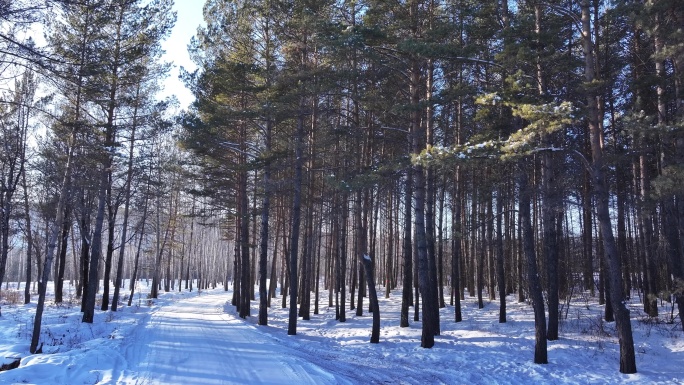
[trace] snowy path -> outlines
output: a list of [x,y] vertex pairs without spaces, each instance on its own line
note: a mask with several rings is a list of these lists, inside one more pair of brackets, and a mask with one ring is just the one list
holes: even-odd
[[119,374],[115,368],[111,378],[117,383],[136,384],[335,384],[348,382],[327,372],[271,338],[260,333],[253,326],[222,312],[226,296],[208,294],[183,300],[159,308],[144,324],[139,326],[122,348],[122,353],[125,363]]

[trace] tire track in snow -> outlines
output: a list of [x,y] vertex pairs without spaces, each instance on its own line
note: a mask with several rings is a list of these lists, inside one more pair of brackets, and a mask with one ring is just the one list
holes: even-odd
[[222,313],[221,306],[226,297],[205,295],[183,300],[163,307],[151,314],[149,319],[139,326],[122,351],[129,365],[116,365],[125,368],[121,373],[113,373],[112,378],[118,378],[117,383],[128,384],[245,384],[281,384],[286,383],[309,384],[327,384],[350,383],[301,357],[296,352],[257,332],[253,326]]

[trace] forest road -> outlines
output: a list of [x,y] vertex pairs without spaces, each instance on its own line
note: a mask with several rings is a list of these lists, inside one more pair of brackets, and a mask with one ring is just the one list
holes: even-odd
[[160,307],[143,324],[139,325],[123,346],[121,353],[126,362],[113,372],[111,379],[118,384],[210,385],[217,384],[344,384],[351,382],[343,377],[331,373],[311,362],[291,348],[279,344],[276,340],[256,331],[255,327],[222,311],[227,296],[207,294],[186,299]]

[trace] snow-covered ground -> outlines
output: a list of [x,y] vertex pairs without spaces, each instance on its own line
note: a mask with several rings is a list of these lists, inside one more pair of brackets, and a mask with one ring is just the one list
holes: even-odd
[[[159,300],[148,300],[145,291],[149,290],[142,281],[143,293],[135,295],[132,307],[121,307],[119,312],[97,312],[94,324],[81,324],[80,306],[75,299],[62,305],[47,304],[43,323],[44,354],[28,354],[35,304],[24,305],[3,303],[0,321],[0,358],[4,364],[16,357],[22,357],[19,368],[0,373],[0,384],[399,384],[684,384],[684,334],[679,323],[658,323],[645,317],[636,301],[631,305],[638,373],[626,376],[618,372],[618,347],[614,324],[600,321],[601,308],[592,299],[578,298],[572,303],[561,326],[561,339],[549,343],[549,365],[532,364],[534,337],[533,314],[529,304],[517,303],[513,297],[508,297],[508,323],[498,324],[498,301],[488,302],[484,309],[477,309],[476,299],[467,297],[463,305],[464,322],[453,323],[453,306],[441,310],[441,333],[432,349],[420,348],[420,322],[412,322],[409,328],[399,328],[400,292],[393,292],[389,299],[380,298],[381,326],[381,343],[369,344],[372,316],[366,311],[361,318],[348,311],[345,324],[334,320],[334,308],[327,308],[327,295],[321,295],[320,315],[312,315],[310,321],[299,320],[296,336],[287,336],[287,309],[281,309],[279,297],[269,311],[269,326],[256,326],[258,303],[252,302],[252,316],[241,320],[230,305],[231,292],[220,288],[204,291],[161,293]],[[664,303],[660,310],[668,319],[672,306]]]

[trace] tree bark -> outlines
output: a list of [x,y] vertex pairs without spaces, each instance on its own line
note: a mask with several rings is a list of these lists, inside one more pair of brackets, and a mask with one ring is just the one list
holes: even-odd
[[[42,343],[40,349],[38,346],[40,335],[42,320],[42,315],[44,308],[48,280],[59,234],[65,218],[66,201],[69,194],[71,183],[73,164],[73,157],[75,142],[76,128],[74,127],[71,132],[69,140],[69,145],[64,177],[61,184],[60,193],[57,208],[55,221],[50,229],[45,262],[39,281],[39,295],[34,322],[30,347],[29,351],[34,354],[42,350]],[[78,102],[76,111],[79,111]]]
[[[146,195],[142,217],[141,222],[137,248],[136,249],[136,254],[134,260],[134,264],[133,269],[130,280],[130,285],[129,287],[131,292],[129,296],[128,303],[129,308],[131,305],[135,290],[135,283],[137,279],[139,263],[139,260],[142,248],[142,242],[145,236],[145,228],[147,216],[147,209],[148,211],[147,202],[148,200]],[[147,194],[149,194],[149,178],[148,181]]]
[[295,140],[295,157],[294,162],[295,174],[293,184],[293,188],[292,225],[290,243],[290,289],[290,305],[288,325],[288,335],[296,335],[297,327],[297,300],[298,284],[297,269],[298,265],[297,261],[301,217],[302,174],[303,162],[304,130],[304,99],[302,96],[300,101]]
[[[131,133],[128,162],[128,168],[126,177],[124,197],[124,208],[121,238],[121,242],[119,248],[119,252],[117,266],[117,270],[115,278],[115,286],[111,309],[113,311],[117,311],[121,284],[123,277],[123,264],[125,252],[125,246],[128,241],[127,238],[128,231],[129,211],[131,196],[131,187],[133,175],[133,162],[135,142],[135,134],[137,126],[137,117],[138,111],[137,104],[133,114],[134,115]],[[140,93],[140,85],[138,85],[137,92],[138,97]]]
[[412,168],[407,168],[406,175],[404,198],[404,216],[403,255],[403,279],[402,298],[400,318],[400,327],[409,327],[409,308],[413,303],[413,261],[412,263],[413,255],[412,232],[411,228],[412,220],[412,213],[413,172]]
[[[430,297],[433,293],[430,271],[430,261],[428,256],[425,217],[426,184],[425,171],[421,165],[413,165],[413,182],[415,240],[417,253],[416,257],[418,272],[418,284],[423,301],[421,347],[430,348],[434,346],[434,338],[437,332],[434,316],[433,302]],[[414,108],[411,121],[412,149],[414,153],[418,153],[425,147],[425,132],[420,123],[420,117],[417,110],[419,103],[419,88],[420,70],[418,64],[414,59],[411,68],[411,81],[410,85],[411,103]]]
[[[268,312],[269,296],[267,286],[268,254],[269,230],[269,219],[271,186],[271,173],[270,160],[266,160],[263,177],[264,193],[262,204],[259,259],[259,294],[260,298],[258,322],[259,325],[268,325]],[[271,139],[272,123],[269,117],[266,124],[266,135],[265,139],[267,152],[271,150]],[[272,284],[275,280],[275,262],[271,276]],[[275,260],[275,252],[274,254],[274,262]]]
[[373,263],[370,256],[364,254],[362,258],[362,262],[365,270],[369,292],[371,310],[373,319],[372,320],[372,329],[370,343],[379,343],[380,327],[380,314],[378,300],[373,271]]
[[64,221],[62,225],[61,234],[59,241],[59,256],[57,264],[57,270],[54,277],[55,303],[63,303],[63,287],[65,270],[67,249],[68,249],[68,243],[69,231],[71,227],[70,218],[70,206],[68,203],[65,207]]
[[32,251],[34,247],[34,243],[33,239],[31,221],[30,209],[28,197],[28,187],[26,179],[25,171],[22,175],[22,179],[24,207],[24,213],[26,224],[26,245],[27,249],[26,260],[26,278],[24,290],[24,304],[30,303],[30,286],[32,274]]
[[461,219],[462,215],[461,184],[461,166],[457,165],[455,169],[455,176],[453,196],[452,221],[452,255],[451,262],[452,266],[451,277],[451,284],[454,301],[454,322],[462,322],[461,295],[462,295],[460,266],[462,257],[462,223]]
[[506,287],[504,265],[504,257],[505,259],[503,241],[504,237],[502,224],[505,213],[503,211],[504,204],[503,199],[503,186],[499,186],[498,193],[496,199],[496,271],[499,299],[499,323],[506,323]]
[[610,298],[615,314],[616,324],[620,347],[620,372],[627,374],[636,373],[635,355],[629,308],[625,305],[622,290],[622,281],[619,258],[613,234],[610,215],[609,196],[604,176],[604,165],[602,143],[602,133],[599,128],[599,118],[596,96],[590,90],[595,79],[593,52],[593,45],[591,39],[591,24],[588,0],[582,0],[581,5],[582,37],[583,49],[585,57],[585,80],[590,88],[586,91],[587,95],[587,119],[589,127],[592,158],[591,172],[593,184],[593,189],[597,203],[597,217],[601,230],[610,283]]
[[85,192],[81,190],[80,194],[81,198],[81,211],[79,221],[79,231],[81,240],[80,255],[80,268],[79,272],[80,278],[79,286],[81,290],[77,290],[77,296],[81,296],[81,312],[85,311],[88,286],[89,269],[90,261],[90,246],[91,242],[90,233],[90,208],[86,208],[86,200],[84,196]]
[[239,128],[240,132],[240,144],[241,154],[239,155],[238,188],[238,221],[240,228],[239,232],[240,260],[240,269],[239,273],[240,285],[240,291],[238,313],[241,318],[245,318],[251,315],[251,308],[250,303],[252,286],[250,273],[249,234],[250,214],[249,210],[248,183],[247,160],[245,154],[247,147],[246,142],[247,140],[245,123],[241,123]]
[[547,151],[543,156],[542,165],[542,188],[544,199],[544,203],[542,208],[543,246],[545,258],[546,275],[548,288],[547,299],[548,297],[549,314],[547,336],[548,340],[558,340],[559,315],[558,263],[559,253],[558,235],[556,232],[556,226],[559,204],[560,199],[556,190],[558,187],[555,180],[554,165],[553,155]]
[[535,327],[535,341],[534,364],[548,364],[546,322],[544,308],[544,302],[540,279],[538,273],[536,255],[534,240],[534,233],[531,222],[530,209],[531,201],[530,194],[531,196],[526,168],[524,164],[520,166],[519,175],[519,207],[522,232],[522,236],[523,248],[527,263],[527,270],[528,288],[534,311]]
[[108,174],[107,170],[111,165],[110,157],[107,156],[106,164],[100,172],[99,190],[98,199],[98,206],[95,224],[92,240],[91,254],[89,264],[88,286],[85,296],[84,294],[85,304],[83,313],[82,322],[87,323],[92,323],[94,319],[94,311],[96,299],[96,294],[99,282],[98,271],[99,261],[102,255],[102,231],[104,220],[104,216],[106,196],[106,192],[108,184]]

